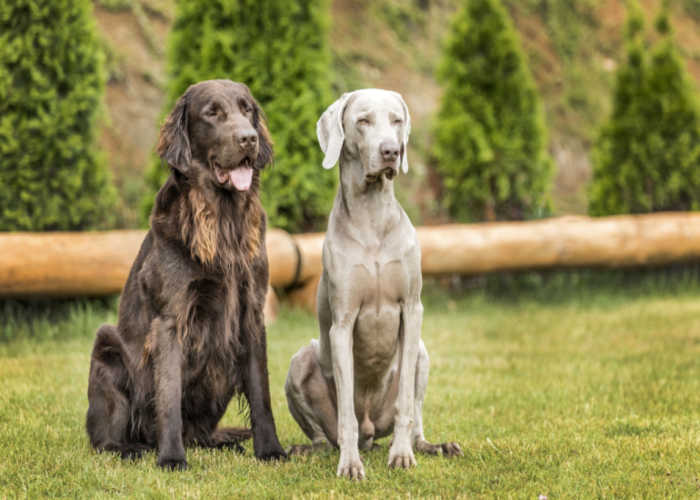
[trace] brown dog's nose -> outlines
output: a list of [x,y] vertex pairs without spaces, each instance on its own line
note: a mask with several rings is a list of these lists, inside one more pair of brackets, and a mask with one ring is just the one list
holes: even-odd
[[248,129],[243,131],[242,131],[237,134],[237,141],[241,148],[250,148],[254,147],[257,142],[258,138],[257,132],[253,129]]
[[380,152],[384,161],[394,161],[399,155],[399,146],[395,141],[391,140],[385,140],[380,143]]

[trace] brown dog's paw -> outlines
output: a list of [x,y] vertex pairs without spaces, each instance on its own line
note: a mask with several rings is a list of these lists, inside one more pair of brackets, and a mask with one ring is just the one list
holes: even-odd
[[288,455],[280,446],[279,448],[275,448],[268,451],[264,451],[258,454],[256,452],[256,457],[260,460],[266,461],[281,460],[288,460]]
[[188,467],[187,461],[183,458],[184,459],[170,458],[159,458],[157,462],[158,466],[166,470],[173,471],[185,471]]
[[149,448],[145,446],[133,445],[123,446],[119,451],[122,460],[137,460],[142,458],[143,453]]

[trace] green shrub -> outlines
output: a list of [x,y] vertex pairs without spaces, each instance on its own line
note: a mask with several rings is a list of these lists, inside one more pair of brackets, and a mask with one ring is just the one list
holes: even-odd
[[[182,0],[177,3],[174,27],[170,36],[169,65],[171,77],[167,111],[191,83],[212,78],[227,78],[247,84],[265,111],[276,152],[273,168],[267,169],[263,176],[261,194],[270,224],[292,231],[319,229],[325,224],[335,190],[335,176],[324,173],[321,167],[322,156],[315,135],[316,121],[330,101],[330,55],[326,46],[327,6],[326,0],[291,2],[283,0]],[[169,174],[159,160],[154,162],[148,178],[153,190],[146,198],[146,212],[150,214],[154,193]]]
[[700,210],[700,113],[693,85],[671,36],[667,7],[663,8],[657,20],[657,30],[662,39],[650,50],[645,46],[643,38],[643,16],[637,5],[632,4],[627,23],[627,61],[617,71],[612,115],[601,131],[595,148],[593,180],[591,185],[589,212],[594,215],[648,212],[670,210]]
[[450,214],[458,220],[469,221],[531,218],[545,215],[549,208],[548,195],[552,174],[552,162],[546,151],[546,135],[540,101],[517,35],[505,10],[498,0],[468,0],[455,17],[438,74],[445,88],[436,123],[433,154],[444,183],[444,199]]
[[94,0],[94,3],[98,4],[103,7],[109,10],[117,11],[126,10],[130,10],[133,8],[134,0]]
[[101,51],[91,13],[92,3],[88,0],[7,0],[0,3],[0,230],[39,230],[82,229],[105,224],[114,195],[105,167],[95,148],[96,122],[104,89]]
[[700,20],[700,0],[683,0],[683,5],[685,12],[697,20]]

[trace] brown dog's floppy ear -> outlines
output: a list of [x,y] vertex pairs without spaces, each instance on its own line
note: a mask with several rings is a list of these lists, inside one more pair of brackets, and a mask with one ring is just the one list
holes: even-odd
[[258,134],[259,139],[259,150],[255,165],[256,168],[261,169],[272,162],[273,158],[273,143],[265,121],[265,117],[261,107],[257,101],[253,98],[254,112],[254,126]]
[[192,156],[188,130],[188,116],[189,88],[178,100],[172,112],[170,113],[161,129],[157,148],[157,152],[161,158],[165,160],[170,166],[185,174],[187,171],[191,162]]

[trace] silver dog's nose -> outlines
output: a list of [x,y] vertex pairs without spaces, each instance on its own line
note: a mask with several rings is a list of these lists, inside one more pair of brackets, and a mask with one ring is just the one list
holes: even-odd
[[254,129],[248,129],[238,133],[236,137],[239,145],[243,148],[253,147],[257,142],[258,138],[257,133]]
[[399,146],[396,141],[390,140],[385,140],[380,143],[380,152],[384,161],[394,161],[399,155]]

